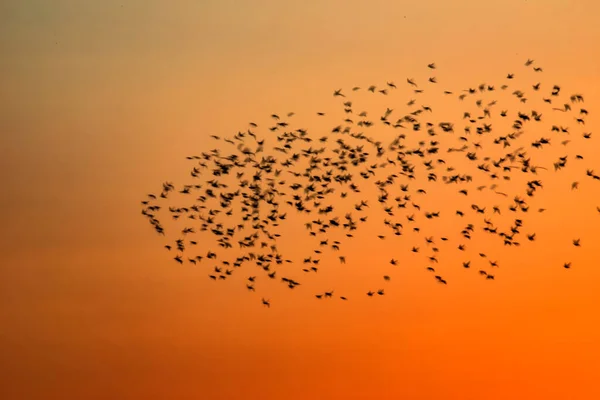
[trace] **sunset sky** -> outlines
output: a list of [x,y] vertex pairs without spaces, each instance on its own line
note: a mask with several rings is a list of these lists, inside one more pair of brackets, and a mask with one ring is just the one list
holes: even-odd
[[[600,399],[600,212],[600,181],[585,176],[586,167],[600,174],[600,51],[600,2],[593,0],[420,0],[303,0],[121,0],[3,0],[0,9],[0,400],[163,400],[397,399],[492,400],[500,399],[581,400]],[[340,87],[350,97],[352,87],[395,82],[399,89],[388,97],[357,94],[358,108],[401,110],[414,95],[405,78],[426,82],[431,62],[436,62],[439,89],[457,92],[484,82],[500,87],[510,71],[529,93],[529,83],[559,84],[566,94],[583,93],[589,115],[583,128],[559,112],[544,111],[544,120],[594,134],[584,145],[574,132],[570,154],[583,154],[584,160],[558,173],[544,171],[538,175],[545,185],[534,205],[549,210],[529,215],[525,232],[537,232],[537,241],[511,249],[481,238],[474,244],[500,263],[492,282],[461,266],[466,257],[451,250],[438,265],[449,285],[438,285],[421,260],[408,251],[417,239],[393,245],[393,238],[378,241],[376,226],[345,250],[348,266],[333,265],[320,279],[294,290],[267,283],[254,293],[246,291],[242,280],[263,271],[242,270],[232,282],[210,282],[205,267],[176,264],[164,247],[168,239],[158,236],[139,211],[147,193],[160,193],[161,182],[190,183],[188,156],[219,147],[210,135],[230,136],[256,122],[267,137],[271,114],[295,113],[292,125],[328,134],[342,117],[340,101],[331,94]],[[299,261],[313,246],[297,225],[282,226],[282,247]],[[428,103],[440,113],[460,121],[462,104],[455,98],[422,94],[418,104]],[[451,215],[441,228],[429,222],[431,236],[454,232],[454,247],[463,224]],[[313,295],[320,290],[347,290],[349,301],[317,301]],[[547,165],[567,152],[558,139],[549,146]],[[391,257],[401,260],[389,284],[380,279]],[[441,197],[427,200],[430,208],[456,209],[455,202]],[[522,65],[529,58],[545,70],[536,75]],[[386,296],[369,299],[364,292],[385,286]],[[509,107],[511,111],[543,106],[533,102]],[[271,308],[261,306],[262,296],[271,300]],[[579,190],[569,190],[572,181],[580,181]],[[571,245],[574,238],[581,238],[581,249]],[[553,132],[544,131],[533,135],[551,137]],[[329,114],[319,121],[316,111]],[[571,260],[570,271],[561,266]]]

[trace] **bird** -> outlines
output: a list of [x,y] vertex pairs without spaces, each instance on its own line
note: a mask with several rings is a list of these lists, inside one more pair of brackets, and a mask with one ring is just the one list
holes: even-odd
[[[572,171],[571,190],[584,189],[581,179],[600,180],[590,164],[577,173],[575,165],[591,162],[580,153],[572,153],[580,143],[594,143],[595,138],[585,125],[590,109],[577,107],[585,98],[577,92],[563,99],[565,88],[542,79],[516,81],[519,71],[505,75],[508,81],[477,83],[461,88],[448,88],[430,72],[437,69],[436,63],[427,63],[429,86],[419,87],[414,79],[407,78],[411,97],[404,96],[393,80],[333,90],[333,98],[344,98],[338,105],[341,118],[332,110],[312,111],[321,123],[330,123],[329,132],[313,135],[315,130],[301,125],[295,112],[265,112],[269,125],[251,122],[238,132],[209,134],[210,146],[186,158],[192,183],[161,182],[157,191],[142,192],[141,213],[158,235],[174,261],[184,267],[208,268],[211,284],[228,284],[239,270],[256,269],[245,281],[247,295],[265,291],[259,275],[294,290],[313,278],[316,285],[320,276],[349,271],[362,261],[346,249],[371,252],[372,260],[362,267],[369,273],[380,267],[399,271],[412,263],[427,262],[425,269],[439,285],[449,284],[431,265],[453,267],[447,256],[457,251],[472,260],[461,261],[465,273],[477,273],[489,280],[501,279],[501,274],[489,274],[471,255],[486,259],[490,267],[499,268],[491,249],[480,247],[481,238],[497,241],[506,250],[531,244],[532,251],[544,251],[544,238],[529,230],[530,213],[541,219],[550,205],[542,203],[546,183],[566,169]],[[436,120],[439,107],[428,95],[437,92],[458,108],[455,119]],[[383,107],[370,110],[357,103],[361,95],[382,94]],[[383,270],[386,292],[398,290],[389,270]],[[316,299],[332,299],[337,288],[327,287],[315,294]],[[380,239],[383,247],[367,251],[371,239]],[[527,59],[524,66],[543,72],[533,59]],[[384,289],[366,291],[368,297],[384,296]],[[573,246],[581,248],[581,238],[572,239]],[[261,301],[264,307],[271,308],[266,296]],[[286,241],[292,245],[293,251],[286,249]],[[558,154],[546,154],[549,147]],[[334,265],[328,257],[334,251]],[[453,212],[445,211],[451,204]]]

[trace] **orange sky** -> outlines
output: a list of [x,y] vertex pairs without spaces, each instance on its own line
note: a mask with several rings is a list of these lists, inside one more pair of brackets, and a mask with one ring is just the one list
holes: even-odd
[[[510,250],[479,238],[477,244],[501,263],[493,283],[461,268],[462,256],[451,252],[438,266],[450,284],[440,287],[410,252],[410,240],[390,252],[389,243],[367,238],[349,250],[347,272],[338,267],[292,294],[280,285],[265,285],[266,292],[248,293],[240,281],[213,284],[202,269],[176,265],[139,211],[144,194],[158,191],[162,182],[190,183],[186,156],[216,147],[209,135],[232,135],[252,121],[267,126],[270,114],[295,111],[294,126],[330,130],[333,118],[319,126],[315,111],[339,112],[339,101],[330,96],[334,89],[396,81],[399,87],[393,98],[360,96],[361,108],[401,107],[412,95],[404,79],[427,79],[427,63],[437,62],[439,85],[456,92],[484,81],[500,85],[507,72],[584,94],[589,113],[584,130],[600,134],[596,110],[600,109],[600,34],[598,1],[519,0],[491,1],[286,1],[264,0],[148,1],[72,1],[10,0],[0,3],[0,220],[0,398],[8,400],[97,399],[432,399],[465,400],[510,399],[600,399],[600,339],[599,228],[600,183],[584,176],[584,167],[544,176],[545,189],[537,200],[548,212],[529,216],[527,229],[538,231],[538,241]],[[382,287],[381,274],[391,255],[404,261],[386,287],[386,297],[371,299],[359,291]],[[339,286],[360,292],[349,302],[315,300],[311,293]],[[578,149],[590,169],[600,151],[597,139]],[[529,57],[545,69],[542,75],[525,75],[523,63]],[[448,101],[447,115],[460,115],[460,103]],[[281,245],[298,254],[303,241]],[[274,303],[270,310],[259,305],[263,294]],[[575,250],[570,239],[581,237],[583,246]],[[581,181],[580,191],[568,190],[573,180]],[[550,150],[553,158],[562,152],[558,144]],[[571,271],[561,268],[566,260],[574,262]],[[443,107],[441,97],[430,104]],[[450,217],[444,229],[454,228]]]

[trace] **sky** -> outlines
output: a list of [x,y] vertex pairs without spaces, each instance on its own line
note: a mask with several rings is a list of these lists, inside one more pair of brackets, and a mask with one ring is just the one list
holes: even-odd
[[[600,53],[593,49],[600,40],[600,3],[594,1],[524,0],[484,1],[360,1],[188,0],[76,1],[7,0],[0,2],[0,292],[0,398],[8,400],[97,399],[439,399],[600,399],[600,342],[599,225],[600,185],[575,168],[543,178],[545,187],[536,204],[549,210],[529,217],[539,239],[520,248],[506,249],[481,239],[476,245],[500,261],[492,282],[462,268],[463,255],[449,255],[440,266],[449,282],[439,286],[408,250],[413,243],[395,246],[366,236],[349,250],[347,272],[337,267],[323,274],[323,288],[309,285],[291,293],[280,285],[265,285],[266,294],[247,292],[241,281],[211,283],[202,268],[176,264],[164,248],[165,239],[156,234],[139,212],[147,193],[159,193],[162,182],[189,183],[189,155],[215,148],[211,135],[227,136],[248,128],[250,120],[267,127],[271,114],[295,111],[294,126],[330,130],[333,118],[319,128],[316,110],[333,114],[341,109],[332,91],[395,81],[399,89],[387,98],[356,94],[364,108],[401,107],[412,95],[405,78],[427,79],[427,63],[436,62],[439,85],[456,92],[486,81],[500,86],[509,71],[525,83],[537,78],[545,85],[560,84],[565,92],[585,95],[586,131],[596,133],[600,125],[595,113],[600,106]],[[371,299],[360,292],[347,302],[315,300],[312,291],[347,288],[349,292],[382,288],[381,273],[391,254],[402,261],[383,297]],[[591,170],[600,147],[593,139],[576,148]],[[461,104],[439,98],[430,101],[449,115],[460,115]],[[306,239],[281,244],[296,256],[311,246]],[[529,58],[545,70],[535,76],[522,65]],[[549,152],[558,157],[563,150],[554,142]],[[263,295],[272,300],[270,309],[260,305]],[[582,248],[574,248],[570,240],[581,237]],[[293,236],[296,228],[289,224],[281,229]],[[580,190],[569,190],[574,180],[580,181]],[[561,267],[565,261],[573,262],[570,271]],[[455,218],[442,229],[455,229]],[[439,207],[453,208],[452,199]]]

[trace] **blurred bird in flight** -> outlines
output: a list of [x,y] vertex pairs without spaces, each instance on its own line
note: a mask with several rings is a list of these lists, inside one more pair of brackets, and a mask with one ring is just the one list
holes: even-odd
[[[166,211],[171,220],[186,225],[172,232],[179,236],[163,247],[175,254],[174,261],[180,265],[186,263],[207,269],[207,277],[216,282],[229,280],[242,267],[252,266],[264,275],[247,277],[245,284],[249,296],[254,296],[264,279],[278,281],[293,289],[303,284],[297,280],[317,279],[319,267],[332,268],[329,262],[320,263],[327,253],[336,252],[337,265],[351,262],[345,250],[362,246],[354,240],[356,231],[377,215],[372,206],[377,204],[383,215],[375,235],[385,243],[407,242],[405,252],[396,252],[382,278],[393,289],[392,276],[411,252],[422,258],[428,272],[437,273],[431,264],[444,265],[442,256],[453,249],[466,253],[473,235],[485,235],[509,248],[521,246],[520,238],[535,243],[537,232],[523,233],[531,202],[544,188],[542,177],[549,177],[583,160],[583,156],[565,154],[552,161],[552,165],[543,165],[540,154],[555,143],[558,150],[572,148],[571,142],[592,140],[592,132],[572,133],[584,125],[589,109],[578,108],[585,98],[577,93],[561,98],[562,88],[557,84],[540,82],[538,78],[522,85],[540,95],[531,98],[515,83],[520,74],[511,72],[492,84],[484,83],[465,88],[457,96],[433,76],[428,77],[429,85],[419,89],[415,79],[405,78],[408,85],[420,100],[395,101],[379,116],[368,118],[368,113],[357,108],[349,96],[364,93],[369,96],[399,94],[402,88],[389,80],[382,85],[372,84],[363,92],[355,85],[346,95],[342,88],[333,91],[333,98],[341,98],[344,120],[332,123],[332,129],[317,139],[305,128],[291,128],[293,112],[284,114],[272,113],[265,137],[258,135],[259,124],[251,122],[248,129],[229,136],[209,135],[220,146],[186,157],[193,165],[190,174],[195,183],[182,185],[178,190],[171,182],[162,183],[159,192],[147,194],[142,203],[142,213],[158,234],[165,235],[166,229],[158,214]],[[288,221],[288,214],[300,220],[310,240],[315,240],[314,248],[305,248],[305,258],[296,261],[281,254],[278,245],[285,239],[278,229]],[[425,93],[438,92],[460,101],[464,109],[457,120],[464,125],[461,133],[458,121],[433,120],[434,108],[426,104]],[[453,242],[449,236],[420,235],[423,222],[452,217],[471,222],[457,225],[455,245],[438,247],[437,243]],[[436,209],[436,199],[430,199],[426,187],[443,187],[459,196],[458,209],[447,215]],[[475,262],[472,258],[461,263],[468,272],[473,262],[480,276],[487,281],[496,279],[490,268],[498,268],[498,261]],[[578,189],[583,181],[600,181],[600,177],[587,165],[579,180],[571,183],[571,190]],[[550,121],[545,129],[543,117],[553,115],[573,113],[573,125]],[[496,105],[506,99],[494,91],[498,85],[515,108],[497,109]],[[162,205],[178,195],[188,199],[186,206]],[[314,294],[318,300],[333,299],[334,289]],[[523,65],[535,73],[543,72],[531,58]],[[385,296],[384,288],[365,292],[368,297]],[[438,273],[433,281],[447,286],[447,280]],[[477,193],[487,193],[487,199],[494,198],[494,203],[486,204]],[[527,100],[539,101],[543,108],[533,109]],[[472,249],[480,260],[490,259],[485,253]],[[267,308],[271,308],[271,301],[261,297],[261,303]],[[440,72],[433,61],[425,67]],[[581,247],[578,237],[571,240],[574,247]],[[396,245],[388,244],[389,253],[395,252]],[[346,301],[351,297],[344,294],[336,298]],[[571,262],[564,262],[562,267],[571,269]],[[202,235],[202,239],[191,240],[192,235]],[[319,110],[318,117],[325,117],[326,113]],[[509,127],[497,128],[502,122]],[[539,214],[547,209],[538,207]]]

